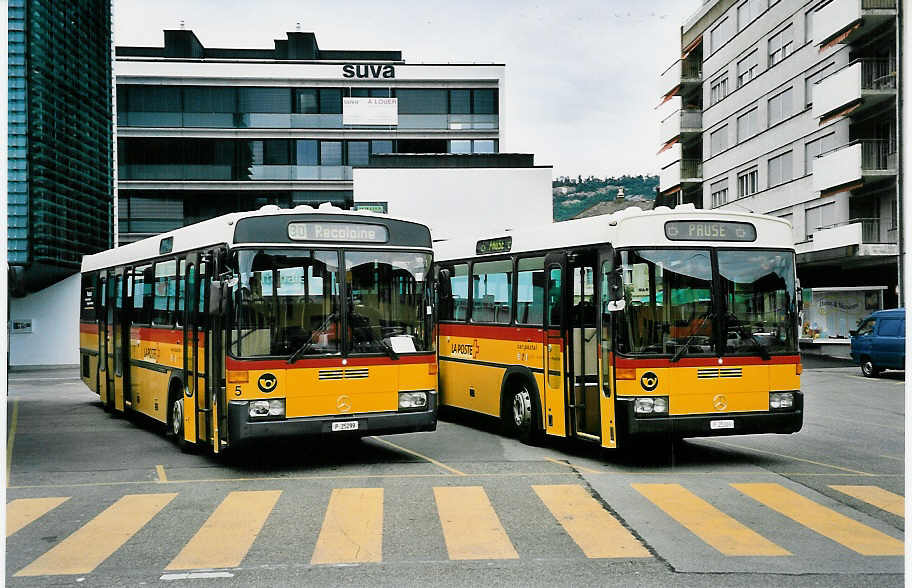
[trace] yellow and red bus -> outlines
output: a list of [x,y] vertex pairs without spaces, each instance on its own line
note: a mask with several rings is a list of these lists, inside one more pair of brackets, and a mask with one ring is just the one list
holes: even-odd
[[435,430],[437,419],[437,369],[429,277],[432,263],[431,237],[425,225],[366,212],[351,212],[324,205],[317,209],[302,205],[289,210],[270,205],[253,212],[229,214],[83,258],[80,337],[81,377],[110,411],[145,415],[162,423],[182,448],[204,445],[216,453],[249,439],[316,434],[368,435]]
[[674,438],[761,433],[794,433],[802,428],[803,412],[798,345],[798,292],[791,227],[786,221],[768,216],[702,211],[689,206],[648,211],[633,208],[611,215],[569,221],[482,238],[445,241],[435,244],[439,287],[438,343],[441,405],[501,418],[508,431],[527,441],[542,434],[583,439],[610,448],[629,446],[647,435]]

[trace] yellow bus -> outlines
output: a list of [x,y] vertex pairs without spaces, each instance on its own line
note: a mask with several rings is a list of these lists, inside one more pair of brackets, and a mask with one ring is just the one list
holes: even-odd
[[441,405],[499,417],[509,432],[527,441],[543,435],[578,438],[608,448],[622,447],[648,435],[675,438],[760,433],[794,433],[802,427],[803,413],[798,346],[798,293],[791,227],[786,221],[768,216],[702,211],[690,206],[650,211],[631,208],[612,215],[575,220],[478,239],[449,240],[435,244],[439,289],[438,343]]
[[83,258],[80,327],[81,378],[98,395],[104,408],[120,413],[141,414],[161,422],[183,450],[202,445],[215,453],[253,438],[319,434],[356,436],[435,430],[437,419],[437,369],[429,277],[432,263],[431,237],[425,225],[366,212],[348,212],[324,204],[318,210],[304,205],[289,210],[270,205],[253,212],[230,214]]

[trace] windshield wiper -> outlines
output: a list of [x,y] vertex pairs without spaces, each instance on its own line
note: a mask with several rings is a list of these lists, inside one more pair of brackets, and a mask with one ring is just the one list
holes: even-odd
[[678,361],[688,349],[689,345],[711,315],[713,313],[705,313],[700,323],[692,332],[685,341],[684,343],[673,356],[670,360],[670,363],[674,363]]
[[303,354],[311,348],[312,348],[315,342],[315,336],[319,333],[323,332],[328,326],[331,320],[335,317],[335,313],[330,313],[319,327],[311,332],[311,334],[307,341],[293,353],[291,355],[287,361],[288,364],[292,364]]
[[761,358],[765,361],[769,360],[771,357],[767,346],[763,344],[752,334],[751,337]]
[[380,345],[391,359],[395,360],[399,360],[399,356],[395,351],[391,345],[391,344],[381,338],[376,339]]

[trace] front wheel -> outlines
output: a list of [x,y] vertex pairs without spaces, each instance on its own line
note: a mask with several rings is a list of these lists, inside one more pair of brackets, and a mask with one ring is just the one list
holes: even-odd
[[512,389],[512,393],[506,398],[503,417],[506,427],[510,434],[526,444],[534,443],[536,433],[535,426],[536,409],[527,384],[520,384]]
[[871,360],[871,359],[867,357],[863,357],[861,363],[861,368],[862,374],[866,377],[873,378],[879,376],[881,369],[875,366]]

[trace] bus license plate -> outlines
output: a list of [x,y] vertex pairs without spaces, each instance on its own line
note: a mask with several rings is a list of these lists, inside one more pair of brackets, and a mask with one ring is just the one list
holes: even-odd
[[333,432],[338,431],[350,431],[358,429],[358,421],[346,421],[342,422],[332,422],[331,429]]
[[734,420],[711,420],[710,423],[710,428],[714,430],[719,429],[734,429]]

